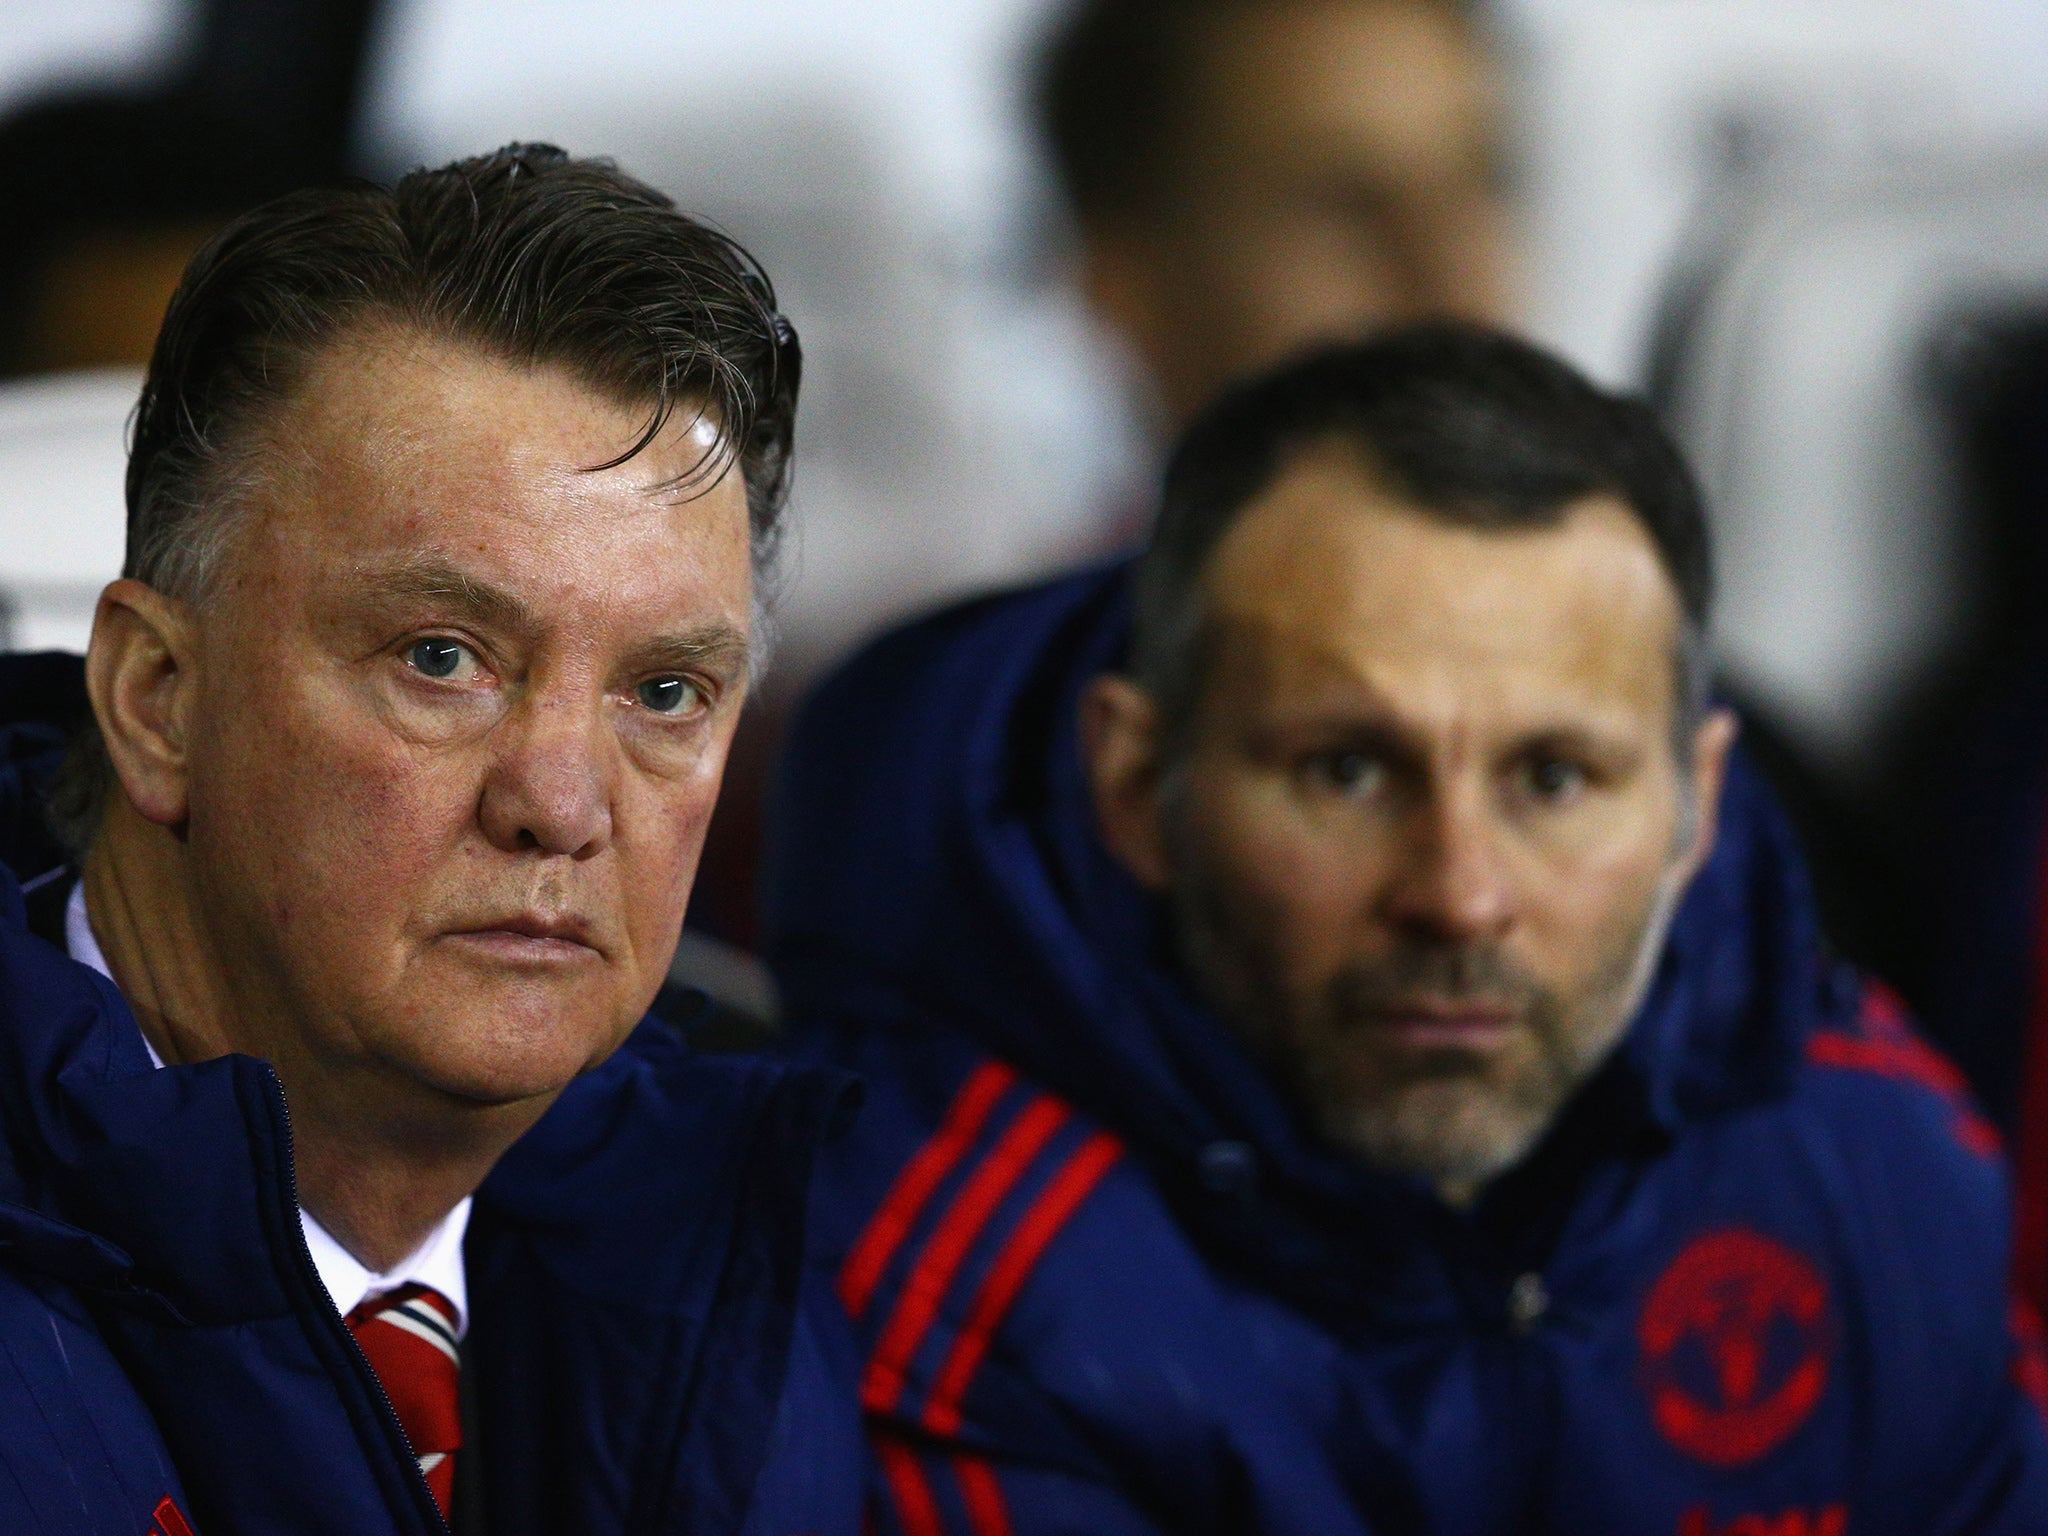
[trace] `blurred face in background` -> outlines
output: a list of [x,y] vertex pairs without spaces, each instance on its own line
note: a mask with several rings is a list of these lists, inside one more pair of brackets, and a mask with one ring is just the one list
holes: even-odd
[[1203,579],[1209,638],[1200,700],[1184,741],[1160,768],[1156,713],[1128,679],[1098,682],[1089,737],[1106,835],[1130,868],[1171,902],[1184,960],[1199,989],[1271,1065],[1327,1140],[1378,1165],[1420,1175],[1460,1200],[1521,1159],[1622,1035],[1654,967],[1671,909],[1708,847],[1730,724],[1710,717],[1681,753],[1674,731],[1679,603],[1646,532],[1621,503],[1590,497],[1550,526],[1507,530],[1450,524],[1387,495],[1354,453],[1334,447],[1306,454],[1238,517]]
[[1495,320],[1504,314],[1510,282],[1510,240],[1502,187],[1495,67],[1456,6],[1431,0],[1270,0],[1200,20],[1190,37],[1184,113],[1154,206],[1097,222],[1083,231],[1091,299],[1150,371],[1169,418],[1183,422],[1230,380],[1268,366],[1311,341],[1349,336],[1403,320],[1443,315]]

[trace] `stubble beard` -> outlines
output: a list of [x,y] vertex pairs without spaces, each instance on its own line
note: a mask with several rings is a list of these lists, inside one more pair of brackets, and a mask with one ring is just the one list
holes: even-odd
[[[1432,944],[1410,940],[1385,959],[1349,965],[1314,993],[1297,997],[1287,982],[1275,914],[1231,893],[1196,861],[1174,891],[1173,908],[1180,953],[1200,995],[1242,1036],[1296,1100],[1323,1141],[1378,1168],[1421,1178],[1460,1202],[1525,1159],[1576,1092],[1612,1054],[1650,983],[1682,885],[1673,877],[1661,882],[1647,910],[1608,946],[1581,995],[1575,1001],[1539,984],[1495,945]],[[1513,1038],[1495,1050],[1405,1047],[1387,1038],[1379,1021],[1420,997],[1447,1006],[1509,1010],[1519,1020]]]

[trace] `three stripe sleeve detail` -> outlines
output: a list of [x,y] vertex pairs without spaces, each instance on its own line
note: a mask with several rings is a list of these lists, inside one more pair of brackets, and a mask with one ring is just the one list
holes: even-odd
[[[841,1301],[856,1319],[884,1304],[861,1384],[863,1406],[879,1418],[874,1430],[880,1471],[905,1536],[944,1536],[945,1529],[926,1456],[903,1433],[946,1439],[963,1427],[963,1403],[1003,1322],[1048,1248],[1124,1152],[1117,1138],[1101,1130],[1060,1138],[1076,1121],[1065,1103],[1022,1082],[1011,1067],[989,1060],[968,1074],[931,1137],[906,1162],[848,1254],[837,1281]],[[905,1415],[909,1372],[937,1329],[942,1310],[1004,1208],[1036,1174],[1039,1186],[1006,1232],[959,1314],[965,1318],[939,1359],[936,1378],[921,1411]],[[975,1536],[1010,1536],[1011,1526],[996,1472],[987,1459],[954,1449],[944,1458]],[[907,1254],[910,1261],[899,1285],[883,1285]],[[1020,1098],[1005,1121],[998,1113]]]

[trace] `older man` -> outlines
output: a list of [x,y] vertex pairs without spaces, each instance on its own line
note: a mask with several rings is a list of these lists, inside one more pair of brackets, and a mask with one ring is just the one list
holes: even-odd
[[1825,960],[1790,839],[1707,697],[1708,544],[1696,493],[1650,416],[1525,345],[1480,331],[1434,327],[1316,354],[1226,396],[1183,439],[1142,560],[953,612],[884,641],[819,694],[794,741],[770,921],[789,1004],[813,1051],[866,1072],[874,1088],[860,1130],[832,1155],[831,1198],[849,1247],[838,1290],[861,1329],[886,1531],[1606,1533],[1729,1536],[2048,1531],[2048,1442],[2034,1401],[2044,1374],[2008,1317],[2005,1185],[1994,1136],[1882,994]]
[[[838,1078],[694,1058],[643,1015],[665,972],[757,647],[755,567],[771,553],[784,495],[799,365],[796,341],[749,257],[608,165],[518,146],[398,183],[292,195],[235,223],[196,259],[166,317],[133,431],[127,574],[104,591],[84,672],[90,711],[51,660],[7,663],[9,858],[24,884],[0,876],[0,1529],[47,1532],[321,1532],[718,1531],[850,1530],[861,1455],[830,1314],[813,1304],[802,1223],[812,1155],[838,1115]],[[72,858],[52,866],[30,813],[64,715],[84,714],[53,800]]]

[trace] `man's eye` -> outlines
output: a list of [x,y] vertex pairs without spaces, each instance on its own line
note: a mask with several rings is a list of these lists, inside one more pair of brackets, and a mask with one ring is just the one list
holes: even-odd
[[405,659],[413,669],[430,678],[445,679],[453,677],[461,670],[468,653],[467,648],[458,642],[439,637],[417,640],[405,651]]
[[667,676],[647,680],[638,685],[636,695],[642,706],[655,713],[667,715],[676,715],[689,712],[702,701],[702,691],[687,679],[674,676]]
[[1539,800],[1556,803],[1570,800],[1585,788],[1588,781],[1587,771],[1581,765],[1561,759],[1537,759],[1524,769],[1525,786],[1530,794]]
[[1319,781],[1328,787],[1350,796],[1369,794],[1380,786],[1385,776],[1385,768],[1381,760],[1367,752],[1344,751],[1322,754],[1312,763],[1312,772]]

